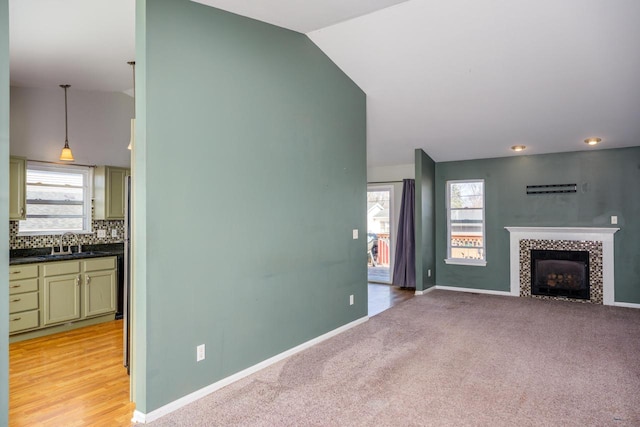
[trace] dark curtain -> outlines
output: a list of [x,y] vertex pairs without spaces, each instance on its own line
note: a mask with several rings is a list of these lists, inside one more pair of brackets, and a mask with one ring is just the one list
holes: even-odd
[[402,202],[398,226],[398,235],[396,248],[393,278],[393,284],[400,287],[407,288],[416,288],[415,259],[414,211],[415,195],[415,180],[411,179],[403,179],[403,185]]

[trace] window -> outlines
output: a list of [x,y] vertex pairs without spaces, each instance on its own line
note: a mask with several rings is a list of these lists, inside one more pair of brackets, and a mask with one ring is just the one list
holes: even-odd
[[27,219],[19,222],[19,233],[26,234],[58,234],[66,231],[81,232],[91,232],[91,211],[89,187],[90,177],[90,169],[86,167],[66,165],[53,165],[34,162],[28,162],[26,176]]
[[447,217],[448,245],[447,264],[453,264],[486,265],[484,207],[484,180],[466,180],[464,181],[447,181]]

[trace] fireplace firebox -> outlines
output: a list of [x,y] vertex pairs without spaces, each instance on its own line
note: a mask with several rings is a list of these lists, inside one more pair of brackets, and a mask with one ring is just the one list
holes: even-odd
[[590,296],[589,271],[589,251],[553,250],[531,250],[531,291],[532,295],[563,297],[588,300]]

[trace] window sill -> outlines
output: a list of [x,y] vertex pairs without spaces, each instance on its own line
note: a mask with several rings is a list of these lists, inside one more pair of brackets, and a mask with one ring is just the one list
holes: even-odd
[[487,264],[486,260],[465,259],[459,258],[448,258],[444,260],[446,264],[453,265],[458,265],[479,266],[486,266]]

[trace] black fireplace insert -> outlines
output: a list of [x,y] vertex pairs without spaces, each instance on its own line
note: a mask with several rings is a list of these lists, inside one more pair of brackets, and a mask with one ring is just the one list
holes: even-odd
[[532,295],[538,295],[564,297],[589,300],[590,298],[589,269],[589,251],[545,250],[531,250],[531,287]]

